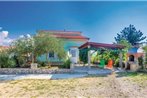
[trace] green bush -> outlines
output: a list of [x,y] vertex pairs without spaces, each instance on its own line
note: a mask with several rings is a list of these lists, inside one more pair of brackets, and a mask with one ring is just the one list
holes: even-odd
[[144,62],[146,66],[147,64],[147,51],[145,54],[145,62]]
[[45,62],[37,61],[38,65],[38,67],[43,67],[47,66],[47,63]]
[[61,67],[64,68],[68,68],[69,70],[71,62],[70,59],[67,59]]
[[45,67],[47,65],[46,62],[42,62],[39,64],[43,67]]
[[14,59],[14,58],[9,57],[9,54],[5,52],[1,53],[0,54],[0,67],[3,68],[12,68],[16,67],[16,63]]
[[139,57],[138,59],[139,67],[140,65],[143,70],[143,57]]

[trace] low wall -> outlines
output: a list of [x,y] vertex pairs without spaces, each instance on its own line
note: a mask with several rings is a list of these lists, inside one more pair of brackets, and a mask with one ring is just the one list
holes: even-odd
[[65,73],[73,73],[73,71],[69,69],[38,69],[40,68],[36,69],[24,68],[0,68],[0,74],[52,74]]

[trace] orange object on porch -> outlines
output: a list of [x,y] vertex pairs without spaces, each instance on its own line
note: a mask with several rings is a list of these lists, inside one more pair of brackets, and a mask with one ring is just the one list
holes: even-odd
[[110,59],[108,62],[108,65],[105,67],[109,68],[113,68],[113,60]]

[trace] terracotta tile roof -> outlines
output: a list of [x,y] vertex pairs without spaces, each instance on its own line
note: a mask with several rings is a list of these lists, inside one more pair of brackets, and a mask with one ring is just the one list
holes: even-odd
[[0,52],[6,50],[10,48],[10,46],[0,46]]
[[0,46],[0,48],[6,49],[10,48],[10,46]]
[[42,32],[39,34],[44,33],[48,33],[53,35],[58,38],[72,39],[80,39],[89,40],[89,38],[84,36],[82,36],[81,32],[77,31],[57,31],[45,30],[41,30],[38,32]]
[[89,39],[89,38],[82,36],[75,36],[69,35],[71,36],[63,35],[55,35],[56,37],[61,38],[74,39]]
[[81,35],[81,32],[79,31],[66,31],[54,30],[39,30],[39,32],[43,32],[47,33],[45,32],[49,33],[60,34],[67,34],[65,35],[70,34],[68,35],[72,34],[76,34]]

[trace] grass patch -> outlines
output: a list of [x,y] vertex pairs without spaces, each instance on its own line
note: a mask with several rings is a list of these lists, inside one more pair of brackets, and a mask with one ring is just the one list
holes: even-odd
[[134,82],[137,82],[140,86],[145,87],[147,87],[147,74],[142,73],[138,73],[137,75],[131,78]]
[[128,77],[133,77],[138,75],[140,73],[134,72],[120,72],[122,73],[118,73],[117,76],[120,77],[125,77],[123,76]]
[[145,88],[143,87],[147,87],[147,73],[135,72],[126,72],[124,73],[118,73],[118,77],[125,77],[127,80],[132,81],[136,83],[142,87]]
[[[91,91],[91,89],[95,89],[99,90],[103,85],[105,83],[101,82],[103,81],[103,77],[86,77],[84,78],[71,79],[55,80],[40,80],[34,79],[22,80],[10,81],[1,86],[0,85],[0,89],[4,89],[2,90],[5,92],[1,93],[0,97],[3,97],[3,95],[7,95],[9,97],[13,96],[16,97],[34,98],[39,97],[43,98],[43,97],[47,98],[45,97],[53,96],[50,98],[55,98],[70,97],[74,98],[78,96],[92,96],[96,94],[92,91],[94,90]],[[92,93],[87,93],[90,92]],[[12,87],[13,85],[13,89]],[[89,95],[90,94],[92,95]]]
[[137,77],[140,78],[138,77],[143,78],[147,78],[147,74],[146,73],[134,72],[125,72],[121,73],[118,73],[118,76],[121,77]]

